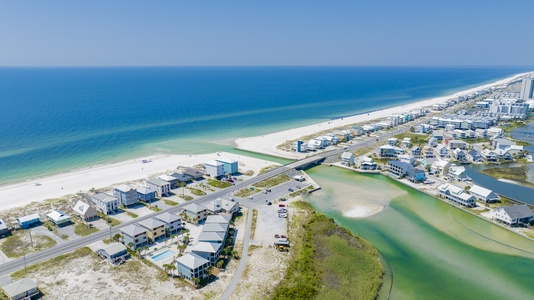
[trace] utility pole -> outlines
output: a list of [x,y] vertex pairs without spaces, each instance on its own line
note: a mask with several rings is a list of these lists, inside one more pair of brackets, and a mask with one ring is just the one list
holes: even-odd
[[31,247],[33,248],[33,242],[31,233],[31,229],[28,229],[30,238]]

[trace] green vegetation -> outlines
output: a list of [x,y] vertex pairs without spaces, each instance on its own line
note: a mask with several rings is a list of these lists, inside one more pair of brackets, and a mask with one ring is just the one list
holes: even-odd
[[208,183],[207,184],[214,187],[224,189],[222,188],[226,188],[232,186],[232,183],[228,182],[224,182],[216,180],[210,179],[208,179]]
[[138,218],[138,215],[132,212],[125,210],[126,214],[132,218]]
[[369,147],[360,147],[353,152],[356,157],[363,155],[372,151],[373,151],[373,148]]
[[260,170],[259,173],[260,174],[262,174],[277,168],[280,166],[276,165],[271,165],[266,167],[265,167]]
[[5,255],[11,258],[21,257],[28,254],[50,248],[56,245],[56,241],[48,236],[32,235],[33,247],[30,241],[30,236],[28,231],[24,230],[20,230],[18,231],[13,231],[11,235],[5,238],[3,242],[0,246],[0,248]]
[[50,269],[59,267],[63,266],[67,264],[74,259],[84,257],[93,253],[93,251],[87,247],[83,247],[70,253],[58,256],[43,262],[37,263],[33,265],[27,267],[27,275],[24,269],[22,269],[11,274],[11,277],[18,280],[23,278],[28,277],[28,274],[41,272],[42,271],[46,271]]
[[193,200],[194,198],[192,196],[188,195],[180,195],[177,197],[179,197],[187,201]]
[[291,235],[294,240],[291,251],[292,258],[283,279],[274,290],[273,299],[375,299],[382,282],[383,268],[379,262],[377,250],[367,241],[359,237],[354,236],[346,230],[338,226],[330,219],[323,215],[314,212],[308,204],[301,202],[295,207],[301,207],[307,212],[300,222],[304,225]]
[[248,252],[248,256],[251,256],[252,255],[252,251],[254,251],[256,249],[261,248],[261,246],[252,244],[250,246],[249,244]]
[[466,138],[461,140],[469,144],[489,143],[490,143],[490,139],[488,138]]
[[188,188],[192,194],[196,195],[197,196],[203,196],[207,194],[203,191],[199,189],[188,187]]
[[532,146],[532,144],[526,141],[516,140],[512,140],[517,144],[515,145],[522,146]]
[[251,228],[250,238],[253,239],[254,239],[256,227],[257,219],[258,215],[258,211],[257,209],[253,209],[252,221]]
[[305,194],[312,190],[314,188],[311,186],[309,186],[303,189],[298,190],[289,194],[288,197],[293,198],[291,197],[296,197],[300,195]]
[[112,227],[120,224],[121,222],[116,219],[106,215],[100,212],[98,212],[98,216],[102,219],[106,220],[107,224]]
[[491,168],[480,170],[479,172],[492,177],[499,179],[506,179],[515,181],[520,183],[534,186],[534,184],[526,180],[527,166],[523,165],[518,167],[505,167]]
[[266,188],[269,188],[288,181],[290,180],[289,176],[282,174],[275,176],[252,185],[255,187]]
[[238,191],[234,194],[234,196],[242,198],[245,198],[252,195],[257,193],[261,191],[261,189],[257,188],[256,188],[253,190],[249,188],[245,188]]
[[244,174],[244,175],[249,176],[253,176],[254,175],[254,171],[252,170],[247,170]]
[[167,205],[171,206],[175,206],[179,204],[178,203],[174,201],[167,199],[163,199],[163,202]]
[[429,137],[428,135],[419,134],[407,132],[393,136],[399,140],[399,142],[403,140],[404,138],[409,137],[411,140],[411,144],[414,145],[421,146],[427,144]]

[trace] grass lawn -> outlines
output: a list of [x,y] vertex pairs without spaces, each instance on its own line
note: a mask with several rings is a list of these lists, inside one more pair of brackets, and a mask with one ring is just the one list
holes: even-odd
[[138,215],[132,212],[128,211],[125,210],[126,214],[132,218],[138,218]]
[[121,222],[116,219],[106,215],[100,212],[98,212],[98,216],[102,219],[106,220],[107,224],[112,227],[120,224]]
[[187,201],[193,200],[194,198],[192,196],[188,195],[180,195],[177,197],[179,197]]
[[290,180],[289,176],[282,174],[275,176],[265,180],[257,183],[253,185],[254,187],[265,188],[269,188],[288,181]]
[[353,152],[356,157],[363,155],[372,151],[373,151],[373,148],[369,147],[362,147],[357,149]]
[[196,195],[197,196],[203,196],[207,194],[203,191],[199,189],[193,188],[188,188],[192,194]]
[[99,229],[93,226],[88,227],[86,224],[80,223],[76,223],[74,230],[76,235],[81,236],[86,236],[99,231]]
[[224,182],[216,180],[210,179],[208,179],[208,183],[207,184],[214,187],[224,189],[222,188],[226,188],[232,186],[233,184],[229,182]]
[[171,206],[175,206],[179,204],[178,203],[174,201],[167,199],[163,199],[163,202],[167,205]]
[[423,134],[419,134],[406,132],[393,136],[399,140],[399,142],[403,140],[404,138],[409,137],[411,140],[411,144],[413,145],[417,145],[419,146],[427,144],[429,139],[429,135]]
[[257,188],[256,188],[253,190],[252,190],[249,188],[245,188],[238,191],[234,194],[234,196],[242,198],[246,198],[247,197],[255,194],[261,191],[261,189]]
[[1,251],[7,256],[13,258],[21,257],[28,254],[50,248],[56,245],[56,241],[48,236],[32,235],[33,247],[31,245],[29,236],[29,232],[26,230],[21,230],[17,231],[13,231],[11,236],[6,237],[0,247]]

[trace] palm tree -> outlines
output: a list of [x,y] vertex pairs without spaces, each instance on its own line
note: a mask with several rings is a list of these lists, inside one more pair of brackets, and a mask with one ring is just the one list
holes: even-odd
[[133,250],[134,244],[133,242],[129,242],[128,245],[128,246],[131,250],[132,248]]
[[169,264],[163,264],[162,266],[167,274],[168,274]]
[[145,256],[148,250],[149,250],[149,246],[146,245],[144,246]]
[[192,281],[196,288],[198,288],[200,284],[200,279],[195,277],[192,277],[191,281]]
[[141,256],[142,248],[140,247],[139,246],[136,250],[138,254],[139,259]]
[[120,233],[118,233],[114,235],[113,238],[114,241],[117,242],[121,240],[122,236]]
[[176,270],[176,266],[174,264],[170,264],[169,263],[168,268],[171,272],[171,275],[174,275],[174,271]]
[[173,235],[172,233],[170,237],[171,241],[171,246],[173,243],[173,241],[175,237],[174,233]]

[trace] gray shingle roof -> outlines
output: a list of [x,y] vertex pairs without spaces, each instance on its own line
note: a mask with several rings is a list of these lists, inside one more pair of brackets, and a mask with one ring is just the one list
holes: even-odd
[[520,219],[524,218],[531,217],[534,215],[533,211],[529,209],[527,205],[516,205],[512,206],[505,206],[501,208],[513,219]]

